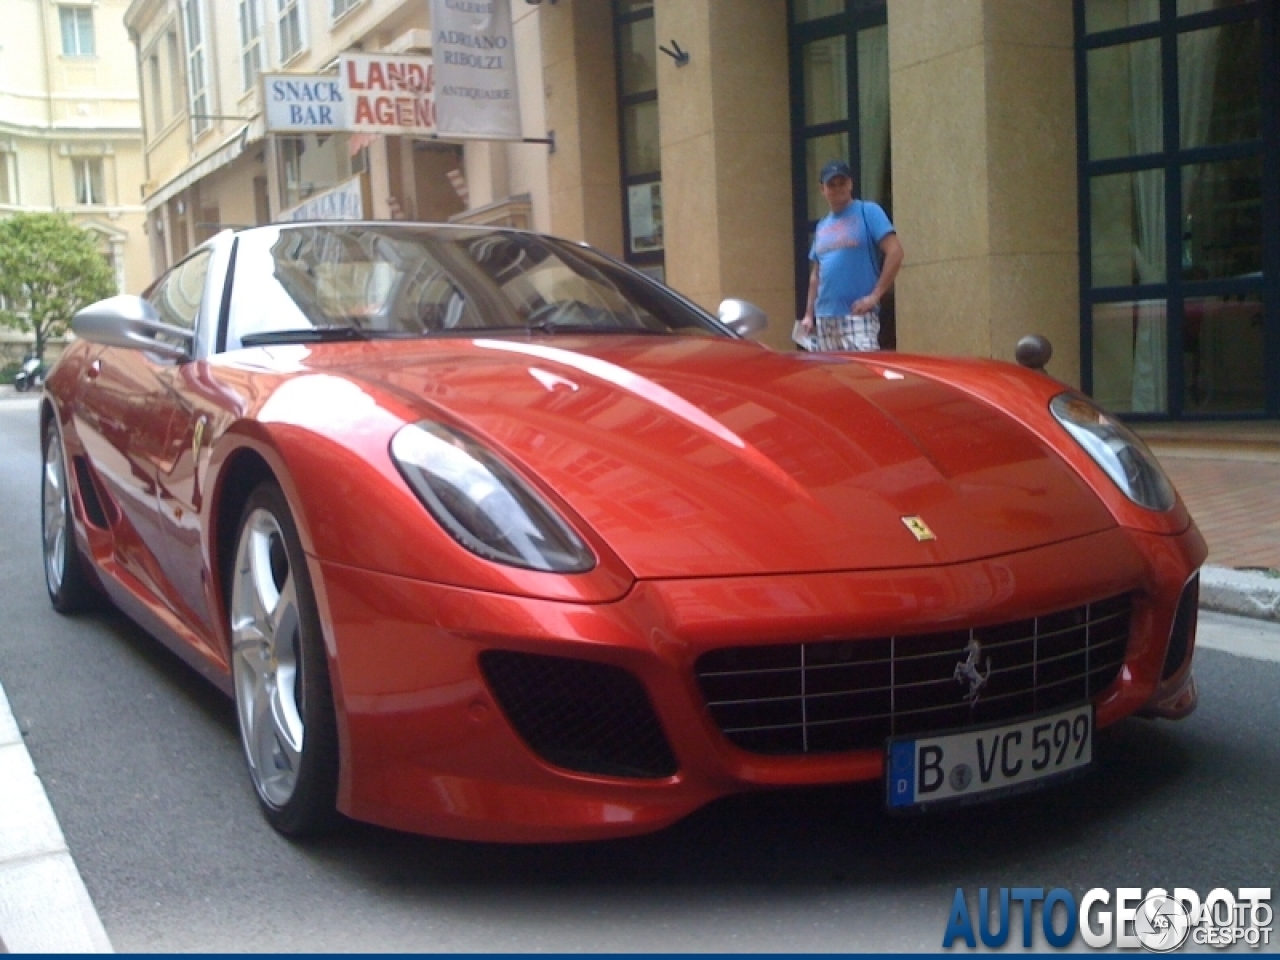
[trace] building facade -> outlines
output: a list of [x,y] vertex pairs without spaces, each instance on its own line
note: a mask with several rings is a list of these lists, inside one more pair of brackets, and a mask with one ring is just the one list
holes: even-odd
[[1280,0],[511,0],[524,135],[533,142],[465,142],[338,133],[282,136],[265,132],[260,74],[323,74],[345,51],[430,53],[429,3],[421,0],[134,0],[125,17],[137,48],[147,137],[145,198],[153,265],[161,270],[220,227],[305,215],[335,189],[356,191],[365,216],[524,225],[597,244],[710,308],[729,295],[753,300],[772,317],[766,340],[783,349],[805,293],[809,239],[823,208],[816,172],[829,158],[849,159],[862,195],[882,203],[895,222],[908,255],[885,319],[883,340],[902,350],[1011,358],[1018,337],[1036,331],[1055,344],[1051,372],[1137,419],[1280,417]]
[[[140,291],[152,273],[143,226],[144,210],[139,188],[142,178],[142,144],[133,51],[123,24],[125,0],[67,0],[0,0],[0,104],[0,217],[17,212],[64,211],[96,237],[122,291]],[[0,335],[9,345],[5,354],[22,351],[24,339],[14,331],[0,328]]]

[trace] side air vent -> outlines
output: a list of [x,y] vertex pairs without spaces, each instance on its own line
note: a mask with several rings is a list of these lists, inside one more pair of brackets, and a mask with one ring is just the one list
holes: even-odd
[[75,456],[73,460],[75,477],[81,500],[84,506],[87,521],[92,525],[100,529],[106,529],[109,525],[108,519],[94,481],[91,469],[83,456]]
[[480,654],[481,671],[512,726],[533,751],[549,763],[572,771],[622,777],[655,779],[672,776],[677,770],[676,761],[642,683],[627,670],[611,665],[569,658],[493,650]]

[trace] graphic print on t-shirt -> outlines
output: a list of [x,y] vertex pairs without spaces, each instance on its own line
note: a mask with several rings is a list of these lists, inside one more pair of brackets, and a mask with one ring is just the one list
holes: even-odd
[[858,247],[861,243],[861,224],[859,218],[849,217],[827,217],[818,223],[815,239],[815,252],[820,255],[842,248]]

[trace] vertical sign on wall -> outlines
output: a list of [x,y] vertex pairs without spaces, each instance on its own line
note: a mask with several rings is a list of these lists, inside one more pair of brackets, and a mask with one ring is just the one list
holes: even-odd
[[510,0],[431,0],[431,7],[436,84],[435,94],[437,130],[440,137],[502,140],[520,140],[522,136],[518,99]]

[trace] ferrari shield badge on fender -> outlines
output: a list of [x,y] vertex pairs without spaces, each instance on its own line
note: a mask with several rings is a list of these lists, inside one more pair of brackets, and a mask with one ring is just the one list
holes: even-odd
[[906,516],[901,518],[902,522],[918,541],[932,541],[936,539],[935,535],[923,520],[918,516]]

